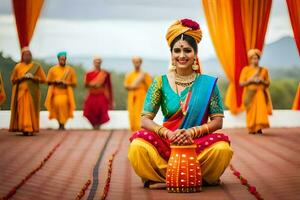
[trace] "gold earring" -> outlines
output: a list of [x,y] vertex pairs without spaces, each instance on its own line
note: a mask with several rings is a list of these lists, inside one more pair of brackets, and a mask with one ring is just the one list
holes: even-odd
[[192,65],[192,69],[195,71],[199,70],[199,65],[197,65],[196,60],[195,58],[194,60],[194,64]]
[[171,71],[175,71],[176,69],[176,67],[172,62],[169,67],[170,72]]

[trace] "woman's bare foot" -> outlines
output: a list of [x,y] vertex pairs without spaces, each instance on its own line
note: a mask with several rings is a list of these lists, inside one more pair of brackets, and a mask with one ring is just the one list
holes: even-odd
[[144,185],[145,188],[154,189],[166,189],[166,183],[156,182],[148,180],[148,181],[145,182]]
[[149,189],[166,189],[166,183],[153,183],[149,185]]
[[218,180],[212,183],[208,183],[207,181],[203,180],[203,184],[201,185],[206,186],[217,186],[221,185],[221,181],[219,178]]

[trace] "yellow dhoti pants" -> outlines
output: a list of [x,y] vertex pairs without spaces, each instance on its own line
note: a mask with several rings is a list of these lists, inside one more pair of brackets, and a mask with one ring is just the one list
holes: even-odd
[[70,111],[69,110],[70,105],[69,107],[68,95],[66,94],[56,94],[53,98],[53,102],[54,118],[56,118],[60,124],[65,124],[70,116],[69,115]]
[[[167,161],[164,160],[153,146],[142,139],[134,139],[130,145],[128,153],[128,158],[137,175],[141,177],[144,180],[151,180],[157,182],[165,182],[165,176],[167,165]],[[214,144],[200,153],[197,158],[197,159],[201,165],[202,177],[205,181],[209,183],[213,183],[217,181],[223,173],[229,164],[233,154],[233,152],[228,143],[222,141]]]

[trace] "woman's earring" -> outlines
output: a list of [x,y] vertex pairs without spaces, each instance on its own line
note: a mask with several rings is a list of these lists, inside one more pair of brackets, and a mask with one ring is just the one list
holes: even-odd
[[196,59],[194,59],[194,64],[192,65],[192,69],[195,71],[199,70],[199,66],[196,61]]
[[176,66],[174,65],[172,61],[170,63],[169,70],[171,71],[175,71],[176,70]]
[[170,59],[169,71],[175,71],[176,69],[176,67],[173,63],[173,59]]

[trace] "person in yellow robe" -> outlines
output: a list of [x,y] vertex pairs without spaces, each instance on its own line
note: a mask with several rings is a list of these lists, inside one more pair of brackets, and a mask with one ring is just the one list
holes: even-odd
[[151,77],[148,73],[144,72],[141,70],[142,58],[137,56],[136,56],[132,58],[132,62],[134,66],[134,71],[131,72],[126,75],[124,83],[124,87],[127,89],[128,93],[128,111],[129,115],[130,127],[131,131],[136,131],[140,129],[141,127],[141,113],[143,106],[144,100],[148,89],[152,81]]
[[4,88],[4,82],[3,81],[1,71],[0,74],[0,106],[3,104],[6,99],[6,94]]
[[47,80],[49,86],[47,95],[45,103],[45,106],[49,112],[49,119],[57,119],[59,126],[59,130],[65,130],[65,125],[68,119],[73,117],[73,113],[75,109],[75,101],[73,91],[73,87],[76,87],[77,81],[75,70],[70,66],[66,64],[67,56],[66,52],[60,52],[57,56],[59,64],[51,67],[48,73]]
[[261,55],[261,51],[257,49],[252,49],[248,51],[248,57],[250,65],[244,67],[241,73],[240,78],[240,85],[244,87],[243,100],[244,107],[246,110],[247,115],[246,117],[247,127],[250,134],[262,133],[262,128],[268,128],[269,126],[268,114],[272,114],[272,104],[269,91],[270,79],[268,70],[264,67],[259,66],[259,62]]
[[33,135],[33,133],[39,131],[39,123],[40,101],[40,93],[39,84],[46,82],[46,76],[44,71],[41,65],[32,61],[32,55],[28,47],[24,47],[22,50],[22,55],[21,62],[16,65],[13,70],[11,75],[11,79],[13,86],[12,90],[11,105],[11,115],[9,131],[14,132],[23,132],[23,135]]

